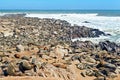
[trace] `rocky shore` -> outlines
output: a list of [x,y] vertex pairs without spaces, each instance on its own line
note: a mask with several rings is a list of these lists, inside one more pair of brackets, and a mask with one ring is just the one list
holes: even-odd
[[98,37],[102,35],[105,36],[110,36],[110,34],[107,34],[97,29],[87,28],[89,27],[84,26],[72,25],[66,21],[62,20],[50,19],[44,19],[25,17],[24,18],[25,14],[20,14],[16,15],[12,14],[11,15],[7,15],[3,16],[0,17],[0,77],[6,80],[5,78],[9,76],[12,77],[18,77],[30,76],[28,77],[34,76],[43,78],[46,80],[50,80],[50,78],[52,78],[51,80],[58,80],[56,79],[63,80],[87,80],[88,77],[89,79],[94,80],[119,80],[120,68],[120,45],[113,42],[108,41],[100,42],[96,44],[89,41],[82,42],[84,41],[78,41],[72,42],[72,39],[86,37]]

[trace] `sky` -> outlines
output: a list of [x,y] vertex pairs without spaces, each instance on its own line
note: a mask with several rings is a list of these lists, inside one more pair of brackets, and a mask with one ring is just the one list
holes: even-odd
[[52,9],[52,10],[56,9],[54,10],[59,9],[64,9],[62,10],[71,9],[69,10],[74,9],[120,9],[120,0],[0,0],[0,9],[32,9],[47,10]]

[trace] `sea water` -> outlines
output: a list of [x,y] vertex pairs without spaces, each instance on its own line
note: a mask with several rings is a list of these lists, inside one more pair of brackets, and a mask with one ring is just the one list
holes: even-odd
[[3,11],[0,11],[1,14],[0,15],[8,14],[9,12],[9,14],[12,13],[10,14],[17,13],[26,13],[26,17],[30,17],[47,18],[51,18],[64,20],[68,21],[72,25],[77,24],[75,25],[83,26],[83,25],[88,27],[98,29],[105,32],[106,33],[111,34],[111,36],[101,36],[97,38],[83,38],[73,39],[73,41],[78,40],[84,41],[86,40],[90,40],[90,41],[98,43],[100,41],[108,40],[113,42],[120,43],[120,10],[11,10],[13,11],[5,10],[7,11],[1,10]]

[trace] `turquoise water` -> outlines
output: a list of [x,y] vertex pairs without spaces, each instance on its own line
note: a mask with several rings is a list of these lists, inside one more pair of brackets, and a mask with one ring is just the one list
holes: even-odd
[[62,13],[77,13],[80,14],[78,13],[84,14],[88,14],[88,13],[92,14],[97,13],[98,15],[96,16],[120,16],[120,10],[0,10],[0,13],[50,13],[48,14],[57,13],[55,14],[59,13],[57,14]]

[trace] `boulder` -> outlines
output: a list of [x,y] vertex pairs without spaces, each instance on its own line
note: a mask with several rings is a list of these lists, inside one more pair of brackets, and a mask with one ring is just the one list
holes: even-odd
[[60,59],[64,58],[65,55],[68,55],[68,50],[63,47],[64,46],[57,45],[53,51],[55,52],[50,53],[50,56],[55,57],[58,59]]
[[9,63],[8,68],[7,66],[7,71],[8,75],[14,76],[15,74],[15,65],[13,63]]
[[19,65],[19,67],[20,71],[24,73],[26,70],[31,70],[33,67],[32,63],[31,65],[27,60],[22,60]]

